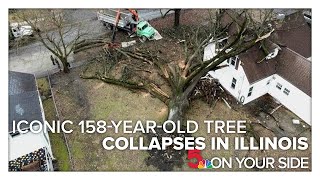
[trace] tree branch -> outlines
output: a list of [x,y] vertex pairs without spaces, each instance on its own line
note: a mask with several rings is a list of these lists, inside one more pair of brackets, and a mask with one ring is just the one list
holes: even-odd
[[176,9],[170,9],[164,14],[163,15],[161,10],[160,8],[160,12],[162,16],[163,19],[170,11],[174,11]]
[[256,43],[261,41],[269,37],[273,31],[272,31],[260,37],[257,37],[257,39],[252,40],[249,42],[245,44],[241,44],[241,47],[237,48],[235,48],[229,52],[227,53],[218,53],[218,55],[214,57],[214,60],[204,68],[200,68],[194,75],[189,77],[191,79],[187,79],[187,88],[185,91],[186,94],[188,94],[192,91],[195,86],[197,81],[199,81],[200,78],[205,75],[211,70],[215,70],[216,67],[227,59],[231,57],[233,57],[249,49],[255,45]]
[[169,102],[169,96],[160,89],[160,88],[153,84],[133,83],[135,82],[123,81],[118,79],[110,78],[100,74],[101,73],[95,73],[95,75],[87,75],[83,74],[86,72],[82,72],[79,76],[84,79],[95,79],[100,80],[106,83],[112,84],[124,87],[129,89],[144,90],[148,91],[151,94],[156,97],[160,100],[166,104]]

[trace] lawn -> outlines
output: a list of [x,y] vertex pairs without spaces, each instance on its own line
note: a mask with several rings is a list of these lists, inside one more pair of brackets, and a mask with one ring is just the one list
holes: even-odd
[[[116,137],[121,136],[128,137],[132,135],[118,133],[116,135],[109,132],[102,134],[81,134],[77,125],[80,120],[103,120],[107,121],[114,120],[153,120],[161,122],[166,118],[167,112],[166,106],[159,100],[150,96],[150,94],[143,92],[135,92],[116,86],[107,84],[94,80],[85,80],[78,77],[81,68],[77,68],[72,70],[70,74],[66,75],[60,74],[53,77],[54,87],[53,87],[58,108],[59,108],[64,119],[68,119],[74,122],[73,128],[74,132],[67,135],[68,140],[73,158],[74,164],[74,170],[83,171],[148,171],[156,171],[154,167],[146,165],[145,160],[149,153],[145,151],[114,150],[110,151],[104,150],[101,144],[102,140],[107,136]],[[134,134],[135,139],[142,134]]]
[[[168,112],[167,106],[158,99],[153,97],[148,92],[129,90],[125,88],[109,84],[104,83],[98,80],[80,79],[79,74],[88,66],[94,70],[93,73],[98,69],[105,69],[102,66],[98,67],[90,63],[78,67],[72,68],[69,74],[59,73],[52,75],[52,89],[55,101],[50,97],[51,94],[48,82],[46,78],[37,79],[38,87],[42,97],[46,121],[58,120],[57,119],[54,103],[56,103],[60,116],[60,120],[70,120],[74,123],[70,128],[74,130],[72,134],[67,134],[66,138],[72,155],[69,158],[63,134],[57,134],[49,133],[53,154],[57,161],[59,170],[66,171],[158,171],[157,167],[147,165],[145,160],[149,155],[148,151],[121,150],[105,150],[102,146],[102,140],[106,137],[134,137],[136,141],[142,134],[125,134],[121,133],[115,134],[109,131],[103,134],[81,134],[78,124],[81,120],[104,120],[108,122],[112,120],[126,120],[139,121],[154,120],[160,123],[166,120]],[[228,137],[232,139],[236,136],[244,136],[240,134],[207,134],[203,120],[247,120],[255,121],[258,119],[262,121],[267,121],[268,125],[274,126],[274,122],[264,117],[260,117],[251,110],[255,109],[256,105],[252,104],[247,107],[237,106],[237,108],[230,109],[223,101],[219,101],[212,107],[199,99],[191,101],[189,109],[186,114],[186,118],[197,121],[199,125],[199,130],[191,136],[198,137],[205,137],[207,146],[212,136],[219,137]],[[184,47],[179,45],[181,40],[178,29],[171,31],[166,31],[165,27],[171,27],[173,20],[173,16],[168,19],[161,18],[152,21],[152,25],[165,37],[159,41],[149,41],[143,44],[138,43],[134,46],[143,49],[150,46],[155,47],[161,44],[157,48],[164,58],[179,62],[183,59]],[[214,157],[242,157],[246,156],[263,157],[270,156],[274,157],[289,156],[295,156],[299,157],[306,156],[311,158],[311,141],[309,141],[309,149],[305,151],[235,151],[231,146],[229,150],[218,150],[214,151],[207,148],[201,152],[202,156],[207,159]],[[277,119],[281,120],[280,124],[284,129],[284,133],[289,136],[305,136],[311,139],[311,133],[308,126],[303,123],[299,125],[292,125],[292,119],[297,117],[282,106],[273,114]],[[204,18],[199,22],[200,17],[205,17],[214,12],[204,11],[198,14],[196,10],[191,10],[182,13],[181,22],[182,27],[189,25],[207,24],[210,19]],[[98,55],[95,47],[88,51],[74,54],[74,60],[91,60]],[[257,126],[254,130],[258,132],[261,136],[279,136],[279,134],[275,134],[266,129]],[[191,171],[187,164],[188,160],[186,156],[183,157],[185,164],[181,167],[175,167],[174,171]],[[116,41],[127,41],[128,39],[125,33],[118,33]],[[245,171],[248,169],[239,169],[235,168],[218,169],[214,171]],[[160,86],[166,86],[160,81],[155,83]],[[168,87],[161,87],[163,89],[167,91]],[[266,171],[275,169],[262,169]],[[297,132],[303,132],[300,134],[294,134]],[[69,159],[73,160],[71,165]],[[151,76],[157,73],[152,72]]]
[[[163,122],[167,115],[167,108],[162,102],[145,92],[137,91],[133,91],[117,86],[104,83],[98,80],[86,80],[79,78],[78,74],[82,71],[83,67],[79,67],[72,70],[70,74],[58,74],[53,77],[53,90],[57,101],[57,105],[64,119],[72,120],[76,124],[81,120],[85,119],[98,121],[102,119],[107,121],[114,120],[155,120],[159,122]],[[77,125],[73,125],[75,131],[67,136],[73,158],[74,170],[79,171],[157,171],[156,167],[146,165],[145,160],[148,156],[147,151],[111,150],[113,151],[104,150],[101,144],[102,140],[107,136],[116,137],[122,136],[126,137],[133,136],[136,138],[142,134],[127,135],[129,134],[115,134],[108,132],[104,134],[81,134]],[[254,105],[229,109],[223,101],[219,101],[214,107],[211,107],[203,101],[199,99],[191,102],[190,107],[186,114],[187,118],[198,122],[200,129],[192,135],[196,137],[201,136],[207,138],[206,145],[212,136],[219,137],[227,136],[231,139],[236,136],[244,136],[239,134],[207,134],[203,120],[255,120],[260,117],[256,117],[249,109]],[[296,156],[298,157],[307,156],[311,158],[311,147],[306,151],[235,151],[231,146],[230,150],[221,150],[213,151],[208,148],[202,151],[202,156],[209,159],[215,157],[243,157],[247,155],[255,157],[262,157],[271,156],[275,157],[286,156]],[[294,127],[291,122],[291,118],[298,118],[283,107],[277,110],[274,114],[275,118],[282,119],[283,126],[287,127],[288,131],[285,129],[288,136],[293,136],[295,132],[299,132],[303,129],[301,125]],[[181,168],[176,167],[174,170],[179,171],[188,171],[192,170],[187,165],[188,160],[185,155],[183,158],[185,162]],[[255,129],[263,136],[276,136],[268,130],[262,128]],[[218,169],[214,171],[246,171],[246,169],[239,169],[235,168]],[[306,131],[302,134],[310,139],[310,131]],[[262,169],[266,172],[274,169]]]
[[[57,159],[58,169],[61,171],[67,171],[71,170],[68,154],[66,146],[63,138],[63,134],[49,132],[50,141],[53,153],[54,158]],[[37,79],[38,88],[41,95],[47,97],[47,99],[46,99],[42,101],[46,120],[49,122],[57,119],[56,117],[56,113],[53,100],[52,98],[48,98],[50,94],[51,94],[50,91],[48,82],[47,78],[39,78],[41,79]]]
[[[134,121],[141,120],[154,120],[160,123],[167,119],[168,110],[166,105],[146,92],[129,90],[125,88],[109,84],[104,83],[98,80],[81,79],[79,76],[84,69],[88,69],[89,72],[94,73],[105,68],[101,65],[94,65],[97,61],[79,67],[73,68],[69,74],[58,73],[52,76],[53,91],[60,114],[63,120],[70,120],[74,123],[71,128],[74,129],[73,133],[67,135],[75,171],[157,171],[158,169],[151,165],[147,166],[145,160],[150,154],[145,151],[114,150],[110,151],[104,149],[101,144],[103,139],[108,136],[115,137],[123,136],[125,137],[134,136],[136,139],[143,134],[115,134],[108,131],[104,134],[81,134],[77,124],[82,120],[104,120],[108,122],[112,120],[130,120]],[[207,134],[203,121],[206,120],[248,120],[255,121],[257,118],[256,114],[244,107],[229,109],[223,101],[219,101],[213,108],[201,100],[198,99],[191,102],[189,110],[187,111],[186,118],[194,120],[199,123],[200,129],[192,135],[196,137],[201,136],[207,138],[206,145],[212,136],[221,137],[227,136],[231,139],[236,136],[244,136],[237,134]],[[278,151],[253,151],[249,152],[245,151],[235,151],[231,146],[230,150],[225,150],[213,151],[208,148],[202,151],[202,156],[209,159],[213,157],[243,157],[247,155],[257,157],[272,156],[276,157],[285,155],[290,156],[306,156],[311,157],[311,148],[304,152],[296,151],[293,152],[289,151],[284,152]],[[181,61],[183,53],[183,46],[177,46],[177,40],[169,36],[170,32],[160,31],[164,38],[159,41],[152,41],[141,44],[137,43],[134,47],[142,49],[150,47],[156,47],[160,49],[165,59],[169,59],[173,61]],[[283,126],[292,126],[291,119],[296,117],[287,112],[285,108],[280,108],[274,115],[286,122]],[[93,47],[86,57],[83,52],[75,54],[75,59],[80,59],[89,60],[99,54],[94,52],[98,49]],[[262,136],[276,136],[265,129],[257,127],[255,130]],[[158,24],[153,21],[153,25],[158,29],[162,29],[168,23],[166,19],[160,19]],[[177,167],[173,170],[180,171],[188,171],[192,170],[187,165],[187,156],[183,157],[185,164],[180,168]],[[248,169],[227,168],[225,169],[218,169],[214,171],[245,171]],[[165,85],[160,81],[156,84],[166,91]],[[305,134],[309,137],[311,132],[306,130]],[[292,133],[300,127],[294,127]],[[121,32],[116,36],[121,39]],[[248,109],[255,109],[255,104],[253,106]],[[190,19],[186,16],[183,21]],[[127,39],[123,35],[122,39]],[[264,169],[267,171],[271,169]]]

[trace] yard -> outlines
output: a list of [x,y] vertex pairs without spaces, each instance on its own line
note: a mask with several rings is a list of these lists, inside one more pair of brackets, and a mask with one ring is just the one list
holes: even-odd
[[[82,70],[83,67],[79,67],[72,70],[70,74],[57,74],[52,78],[53,90],[58,108],[63,119],[72,120],[75,124],[72,128],[76,130],[67,136],[68,141],[70,148],[75,171],[155,171],[159,170],[151,165],[147,166],[145,160],[149,154],[145,151],[114,150],[108,151],[103,149],[101,142],[107,136],[115,137],[122,136],[128,137],[133,135],[123,134],[81,134],[76,124],[81,120],[88,119],[98,120],[102,119],[107,121],[114,120],[155,120],[159,122],[163,122],[167,115],[167,108],[162,102],[145,92],[136,91],[136,92],[117,86],[104,83],[97,80],[89,80],[81,79],[78,75]],[[258,118],[269,122],[268,127],[275,128],[270,119],[263,116],[259,118],[253,109],[259,112],[259,102],[255,102],[247,107],[235,106],[230,110],[223,101],[219,101],[213,108],[202,100],[198,99],[191,102],[190,108],[186,115],[188,119],[196,120],[199,124],[200,130],[192,136],[202,136],[209,140],[213,136],[220,137],[227,136],[230,138],[243,135],[235,134],[227,135],[223,134],[207,135],[203,120],[237,120],[241,119],[254,121]],[[311,158],[311,144],[309,140],[309,149],[305,151],[253,151],[249,152],[245,151],[225,150],[213,151],[209,149],[202,151],[203,158],[222,157],[243,157],[247,155],[256,157],[273,156],[271,157],[292,156],[306,156]],[[284,130],[281,135],[293,136],[302,133],[298,136],[305,136],[310,138],[311,132],[308,126],[304,124],[296,125],[292,124],[291,119],[297,117],[282,106],[273,114],[277,119],[281,119],[280,123]],[[52,145],[54,150],[54,154],[63,168],[60,170],[67,170],[71,167],[68,164],[68,157],[65,148],[63,139],[57,134],[50,134]],[[256,130],[262,136],[279,136],[264,128],[256,126]],[[192,170],[187,165],[188,161],[186,157],[182,158],[186,161],[182,167],[175,167],[175,171],[188,171]],[[44,109],[52,109],[50,101],[44,100]],[[227,168],[222,171],[243,171],[246,169],[229,169]],[[135,139],[142,134],[134,134]],[[274,169],[263,169],[266,171]],[[46,110],[46,115],[50,116]]]
[[[53,92],[59,113],[63,120],[69,120],[73,121],[72,129],[74,129],[73,133],[67,135],[67,139],[71,153],[72,165],[68,164],[68,157],[63,138],[59,135],[50,134],[54,153],[58,161],[61,170],[88,171],[157,171],[158,169],[152,165],[147,165],[146,160],[149,155],[147,151],[132,151],[126,150],[122,151],[116,150],[108,151],[103,149],[101,142],[107,136],[115,137],[122,136],[126,137],[133,136],[136,138],[145,135],[139,134],[130,135],[126,134],[111,134],[108,132],[105,134],[81,134],[77,124],[82,120],[103,120],[107,121],[114,120],[154,120],[158,122],[162,122],[166,120],[168,113],[168,109],[166,105],[156,98],[146,92],[129,90],[125,88],[109,84],[96,80],[83,79],[78,76],[84,69],[88,69],[94,73],[94,70],[101,68],[92,58],[97,52],[93,50],[76,54],[74,55],[75,60],[86,59],[92,60],[84,65],[72,69],[69,74],[58,73],[52,76],[52,82]],[[200,130],[191,136],[202,136],[209,140],[213,136],[222,137],[227,136],[230,138],[237,136],[244,136],[239,134],[206,134],[203,120],[244,120],[261,123],[261,125],[252,126],[255,135],[272,137],[293,136],[304,136],[308,137],[309,148],[305,151],[245,151],[225,150],[213,151],[209,149],[202,151],[203,158],[222,157],[242,157],[249,156],[260,157],[270,156],[274,157],[289,156],[295,156],[299,157],[306,156],[311,159],[311,131],[309,126],[303,123],[296,125],[292,123],[292,119],[299,119],[284,107],[281,107],[272,114],[275,119],[267,115],[264,110],[274,109],[276,106],[268,97],[264,97],[245,106],[233,104],[231,110],[221,99],[212,107],[200,99],[192,100],[186,115],[187,119],[196,120],[199,124]],[[141,48],[157,46],[164,55],[174,61],[181,61],[182,48],[179,44],[178,33],[175,34],[163,28],[171,25],[167,24],[173,21],[171,16],[171,20],[161,19],[150,23],[163,35],[164,39],[154,42],[147,42],[143,44],[137,43],[137,47]],[[193,22],[187,23],[188,16],[200,17],[204,14],[199,14],[194,10],[189,10],[182,16],[181,25],[194,25],[199,22]],[[55,118],[51,111],[53,108],[52,98],[43,101],[47,120],[50,120]],[[187,165],[188,160],[185,154],[183,166],[173,168],[177,171],[188,171],[192,170]],[[247,169],[229,169],[218,169],[214,171],[244,171]],[[125,40],[124,36],[118,33],[117,37],[117,41]],[[202,19],[201,21],[204,25],[209,19]],[[209,13],[209,11],[203,10],[202,13]],[[268,171],[275,169],[262,169]],[[163,82],[158,82],[160,87]],[[269,103],[271,107],[266,107]]]
[[[132,92],[126,89],[92,80],[82,80],[78,75],[81,68],[77,68],[67,75],[57,75],[53,80],[53,87],[58,107],[64,119],[68,119],[73,121],[75,125],[73,127],[75,131],[67,136],[74,162],[74,170],[89,171],[95,170],[99,171],[114,170],[120,170],[124,171],[135,170],[156,170],[152,167],[147,167],[144,161],[148,154],[146,151],[119,151],[117,150],[107,151],[103,149],[101,142],[105,137],[128,136],[120,133],[116,135],[112,134],[81,134],[76,123],[82,120],[92,119],[95,120],[124,120],[128,119],[133,120],[145,120],[150,119],[159,121],[163,121],[166,117],[167,111],[166,106],[157,99],[153,98],[148,94],[143,92]],[[140,136],[137,133],[135,137]]]
[[[62,134],[54,133],[49,132],[50,141],[52,148],[53,153],[55,158],[59,161],[57,161],[57,166],[58,170],[63,171],[69,171],[71,168],[69,160],[68,155],[67,149]],[[51,94],[49,84],[47,78],[40,78],[42,79],[37,79],[38,88],[40,93],[42,97],[46,97],[45,98],[42,102],[44,108],[45,118],[49,123],[53,120],[57,120],[53,99],[49,97]]]

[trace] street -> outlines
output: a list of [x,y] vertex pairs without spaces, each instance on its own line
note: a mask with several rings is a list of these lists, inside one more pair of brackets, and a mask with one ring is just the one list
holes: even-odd
[[[41,42],[36,42],[17,48],[13,48],[9,50],[9,70],[12,71],[31,73],[35,74],[38,77],[42,77],[48,74],[51,74],[59,71],[58,67],[53,65],[50,60],[51,52],[44,47]],[[73,10],[69,9],[64,12],[68,15],[66,20],[69,24],[74,23],[81,22],[85,32],[89,34],[84,38],[95,38],[109,31],[97,20],[96,14],[97,10],[95,9],[81,9]],[[149,20],[157,18],[162,16],[159,9],[142,9],[138,11],[140,18],[145,20]],[[72,53],[69,57],[69,61],[71,65],[71,67],[74,66],[74,61]],[[71,41],[73,37],[67,37],[66,42]],[[165,13],[166,9],[162,9],[162,13]]]

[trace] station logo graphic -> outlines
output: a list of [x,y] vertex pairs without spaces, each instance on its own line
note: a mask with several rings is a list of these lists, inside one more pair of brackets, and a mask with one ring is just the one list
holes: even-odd
[[201,151],[199,150],[189,150],[188,153],[188,158],[189,160],[196,159],[196,162],[195,163],[190,161],[189,163],[188,161],[188,165],[190,168],[197,169],[209,169],[213,168],[212,163],[211,161],[207,159],[203,159],[203,157],[201,155]]
[[201,169],[208,168],[206,169],[213,168],[211,161],[207,159],[204,159],[198,163],[198,169]]

